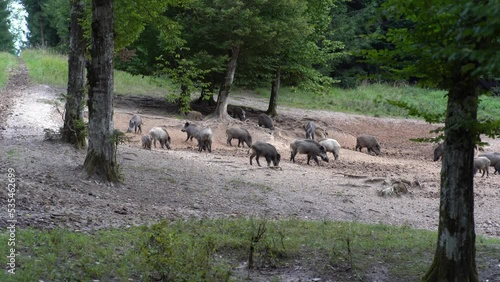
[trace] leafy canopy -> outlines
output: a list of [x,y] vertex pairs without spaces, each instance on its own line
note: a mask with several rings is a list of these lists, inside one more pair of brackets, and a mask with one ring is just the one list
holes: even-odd
[[[456,73],[467,74],[466,78],[478,80],[480,78],[499,77],[500,69],[500,58],[497,54],[500,46],[500,18],[498,14],[500,10],[500,1],[442,0],[425,1],[413,0],[405,1],[389,0],[382,5],[382,11],[390,22],[390,28],[384,37],[393,47],[380,50],[364,50],[367,59],[380,65],[398,78],[418,77],[420,84],[450,90],[457,85]],[[488,119],[483,119],[472,125],[480,133],[486,134],[491,137],[500,135],[500,121]],[[411,114],[424,117],[430,122],[442,122],[444,115],[429,115],[420,111],[415,107],[399,101],[388,101],[394,105],[400,106],[409,110]],[[471,96],[477,95],[470,92]]]
[[496,56],[499,49],[500,19],[497,15],[500,11],[500,3],[496,1],[442,0],[425,1],[417,0],[402,1],[394,0],[388,0],[382,6],[383,13],[393,23],[385,36],[386,41],[392,44],[393,49],[373,50],[368,50],[364,52],[372,61],[385,66],[385,68],[401,77],[417,76],[423,84],[431,86],[438,86],[446,89],[450,88],[451,77],[457,64],[462,66],[462,72],[471,71],[471,76],[498,76],[500,69],[500,56]]

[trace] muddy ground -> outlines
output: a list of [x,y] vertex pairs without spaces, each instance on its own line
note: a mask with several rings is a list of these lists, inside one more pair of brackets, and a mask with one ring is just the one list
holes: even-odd
[[[271,132],[256,125],[258,111],[267,109],[267,102],[251,93],[230,97],[230,104],[251,108],[246,122],[233,120],[221,122],[211,119],[190,122],[212,128],[214,134],[213,153],[197,152],[196,141],[185,141],[187,135],[179,129],[188,119],[174,112],[163,100],[148,100],[136,97],[115,97],[114,127],[125,131],[131,116],[137,112],[145,121],[141,131],[146,134],[153,126],[165,126],[172,140],[172,150],[157,148],[147,150],[141,149],[140,134],[127,133],[131,141],[118,147],[118,157],[125,179],[122,184],[111,185],[86,178],[82,168],[86,153],[55,140],[45,140],[44,129],[57,130],[62,124],[63,105],[59,97],[66,90],[29,83],[25,69],[20,69],[0,95],[0,159],[1,183],[6,183],[7,168],[15,168],[18,183],[17,200],[17,214],[19,225],[40,228],[60,227],[88,232],[98,229],[146,224],[166,218],[172,219],[196,217],[242,217],[293,218],[317,220],[335,220],[376,223],[436,230],[438,222],[440,162],[432,162],[434,144],[412,142],[409,138],[432,137],[430,131],[437,126],[410,119],[383,118],[314,110],[303,110],[279,107],[279,115],[275,120],[276,131]],[[329,137],[337,140],[342,146],[339,159],[326,162],[306,164],[306,157],[298,154],[296,164],[289,161],[290,152],[289,145],[294,139],[304,138],[303,124],[310,120],[326,129]],[[475,176],[475,218],[477,234],[500,237],[500,175],[485,177]],[[229,147],[226,143],[225,130],[233,125],[249,129],[254,141],[265,141],[275,145],[282,157],[279,170],[267,168],[262,158],[263,167],[249,164],[248,148]],[[382,155],[376,156],[354,150],[356,137],[360,134],[375,135],[382,147]],[[499,261],[492,263],[487,278],[500,278]],[[403,188],[399,195],[380,196],[381,191],[391,187]],[[488,150],[500,152],[500,141],[485,138],[490,144]],[[4,211],[0,215],[0,226],[6,225],[7,215]],[[1,195],[0,205],[6,206],[6,195]],[[386,281],[382,275],[372,281]]]

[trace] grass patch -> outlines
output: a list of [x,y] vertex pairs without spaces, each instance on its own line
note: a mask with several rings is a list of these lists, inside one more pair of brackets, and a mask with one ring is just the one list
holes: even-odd
[[7,81],[12,70],[16,68],[18,66],[17,59],[15,56],[9,53],[4,52],[0,52],[0,91],[4,87]]
[[[406,102],[411,106],[415,107],[424,112],[432,114],[439,114],[445,112],[447,103],[446,91],[422,88],[407,85],[397,86],[393,86],[385,84],[373,84],[369,85],[363,85],[355,89],[350,89],[332,88],[326,93],[318,93],[298,90],[286,87],[281,88],[278,100],[279,105],[306,109],[323,110],[368,115],[378,117],[386,116],[399,117],[408,117],[408,111],[384,102],[384,100],[394,100]],[[494,119],[500,115],[500,98],[495,96],[481,95],[478,115],[479,118],[490,118]],[[270,98],[270,89],[261,88],[255,90],[261,97]]]
[[46,84],[57,87],[67,87],[68,75],[68,61],[67,57],[45,49],[26,49],[21,52],[21,57],[26,64],[30,78],[33,82],[41,84]]
[[[412,105],[433,113],[437,113],[445,110],[446,104],[445,91],[440,91],[420,88],[409,86],[402,86],[396,87],[384,84],[373,84],[371,85],[364,85],[354,89],[331,88],[327,93],[319,93],[303,91],[293,91],[288,88],[281,88],[279,99],[279,104],[292,107],[320,110],[326,110],[361,114],[375,116],[407,116],[407,111],[383,102],[384,99],[397,100],[404,101]],[[257,89],[258,93],[262,96],[268,98],[270,92],[266,89]]]
[[18,156],[18,152],[17,154],[16,150],[12,149],[9,149],[7,152],[7,154],[8,158],[12,158]]
[[114,76],[114,88],[115,94],[120,95],[146,96],[159,97],[165,97],[168,92],[173,86],[165,79],[154,77],[147,77],[139,75],[134,75],[121,71],[115,71]]
[[[52,85],[58,87],[67,87],[68,73],[68,57],[48,50],[40,49],[26,49],[21,53],[21,57],[25,62],[27,66],[30,78],[36,83]],[[134,75],[121,71],[115,71],[114,76],[114,88],[115,94],[120,95],[148,96],[163,97],[171,85],[164,79],[152,77],[145,77],[138,75]]]
[[[335,277],[339,278],[358,277],[362,280],[374,265],[382,265],[389,271],[388,276],[401,281],[415,281],[420,279],[430,265],[435,246],[436,232],[381,225],[323,221],[234,219],[197,220],[193,219],[159,223],[148,227],[136,227],[125,229],[104,230],[89,234],[58,229],[49,231],[28,229],[16,230],[16,276],[11,276],[4,271],[0,272],[0,281],[87,281],[96,280],[107,281],[116,280],[125,281],[129,279],[144,281],[159,279],[166,281],[244,281],[248,272],[240,265],[247,265],[251,256],[255,269],[273,271],[278,278],[281,273],[292,270],[298,264],[317,277]],[[483,238],[479,236],[477,240],[477,253],[479,270],[497,257],[500,246],[500,240]],[[8,254],[7,243],[0,250],[0,256],[5,258]],[[9,233],[1,232],[0,241],[7,242]],[[253,271],[250,276],[259,275]]]

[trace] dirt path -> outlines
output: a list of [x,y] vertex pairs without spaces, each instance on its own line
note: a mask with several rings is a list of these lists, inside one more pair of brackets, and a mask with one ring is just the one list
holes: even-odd
[[[1,171],[14,167],[19,181],[18,202],[18,215],[21,225],[49,228],[57,226],[86,231],[102,228],[143,224],[164,218],[265,216],[271,218],[291,218],[369,222],[436,230],[438,219],[440,162],[432,162],[433,145],[410,142],[409,138],[428,137],[432,126],[420,121],[405,119],[379,118],[328,112],[279,108],[280,115],[276,120],[277,130],[272,134],[256,126],[256,117],[251,115],[248,122],[216,123],[212,121],[197,122],[213,129],[215,138],[212,153],[200,153],[195,150],[195,142],[185,142],[185,133],[179,131],[185,120],[165,110],[118,102],[115,109],[115,127],[125,130],[132,113],[140,113],[144,119],[143,134],[154,126],[166,126],[172,139],[172,150],[154,149],[150,151],[140,148],[140,135],[128,134],[132,141],[119,147],[119,159],[125,178],[124,184],[108,185],[86,180],[80,169],[86,154],[60,142],[43,140],[45,128],[55,129],[62,124],[58,95],[64,91],[47,86],[27,84],[25,70],[19,73],[2,93],[0,143]],[[289,161],[289,142],[304,135],[301,125],[311,119],[328,130],[330,138],[337,139],[343,147],[339,160],[309,165],[305,164],[305,156],[299,155],[295,164]],[[476,176],[475,209],[476,230],[478,234],[500,237],[500,187],[498,174],[483,178]],[[230,126],[243,126],[249,130],[255,141],[259,140],[273,143],[282,155],[281,170],[249,166],[247,149],[226,146],[225,130]],[[374,134],[381,143],[383,154],[377,157],[354,151],[355,136],[362,133]],[[265,109],[266,102],[250,95],[232,97],[230,103]],[[398,196],[379,196],[380,190],[391,187],[402,188],[409,192]],[[500,151],[500,144],[492,139],[491,150]],[[0,216],[0,225],[5,224],[6,216],[4,212]],[[6,197],[1,196],[0,204],[4,205]]]

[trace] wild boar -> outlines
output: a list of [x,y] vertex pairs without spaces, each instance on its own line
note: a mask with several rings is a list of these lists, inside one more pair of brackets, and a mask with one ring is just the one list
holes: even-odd
[[485,157],[489,159],[490,161],[490,166],[495,167],[494,175],[498,171],[497,167],[500,168],[500,153],[493,152],[489,152],[487,153],[482,153],[477,156],[480,157]]
[[442,158],[444,151],[444,143],[440,143],[434,150],[434,161],[438,161],[441,157]]
[[127,130],[127,132],[131,132],[133,128],[134,129],[134,133],[142,133],[141,124],[142,126],[142,120],[140,116],[136,114],[132,116],[132,117],[129,121],[129,126]]
[[274,129],[273,121],[272,121],[271,117],[270,117],[264,113],[261,113],[258,117],[258,125],[264,127],[264,128],[268,128],[272,130]]
[[156,148],[156,141],[158,140],[161,146],[161,148],[171,149],[170,145],[171,139],[166,130],[160,127],[153,127],[149,132],[150,135],[153,140],[154,147]]
[[307,162],[308,166],[311,158],[317,163],[319,167],[319,162],[317,156],[320,156],[323,161],[330,162],[326,154],[326,148],[320,144],[316,141],[308,139],[300,139],[294,141],[290,144],[291,154],[291,161],[295,162],[295,157],[297,153],[303,154],[307,154]]
[[212,134],[213,136],[212,130],[209,128],[202,128],[196,132],[195,138],[197,139],[198,143],[198,151],[207,150],[209,151],[207,152],[211,152],[212,138]]
[[488,178],[489,175],[489,173],[488,169],[490,165],[490,161],[488,158],[484,157],[475,157],[473,163],[473,174],[475,175],[478,171],[482,171],[482,176],[480,177],[484,177],[485,172]]
[[191,120],[203,120],[203,114],[201,112],[197,111],[190,111],[186,113],[187,118]]
[[261,166],[259,162],[259,157],[264,157],[266,160],[269,167],[272,160],[274,166],[278,166],[281,158],[280,154],[277,151],[275,147],[271,144],[259,141],[258,141],[251,146],[251,150],[252,152],[250,158],[250,165],[254,165],[252,164],[252,160],[255,156],[258,166]]
[[314,140],[314,138],[316,127],[315,123],[311,121],[308,121],[304,126],[305,131],[306,135],[306,139],[310,139]]
[[247,129],[233,127],[226,130],[227,138],[227,144],[232,147],[231,140],[234,139],[238,139],[238,146],[239,148],[241,143],[244,148],[244,146],[245,142],[249,148],[252,144],[252,138],[250,134]]
[[340,150],[341,148],[340,144],[334,139],[323,139],[317,142],[320,142],[318,143],[324,146],[327,152],[331,152],[336,160],[338,159]]
[[182,132],[186,132],[187,134],[187,138],[185,141],[185,142],[189,140],[189,138],[191,142],[193,138],[200,129],[197,125],[186,122],[182,129],[181,130]]
[[368,153],[373,152],[377,155],[380,155],[381,152],[379,143],[378,142],[375,138],[375,137],[368,135],[361,135],[357,137],[357,140],[355,149],[360,151],[361,153],[362,149],[362,148],[366,147],[368,151]]
[[149,135],[143,135],[141,139],[142,143],[142,148],[151,150],[152,140],[151,141],[151,136]]
[[328,133],[324,128],[317,126],[316,125],[315,132],[315,136],[319,136],[320,139],[326,139],[327,135],[328,137]]
[[234,118],[238,118],[240,121],[244,121],[246,118],[246,112],[240,107],[235,107],[232,112]]

